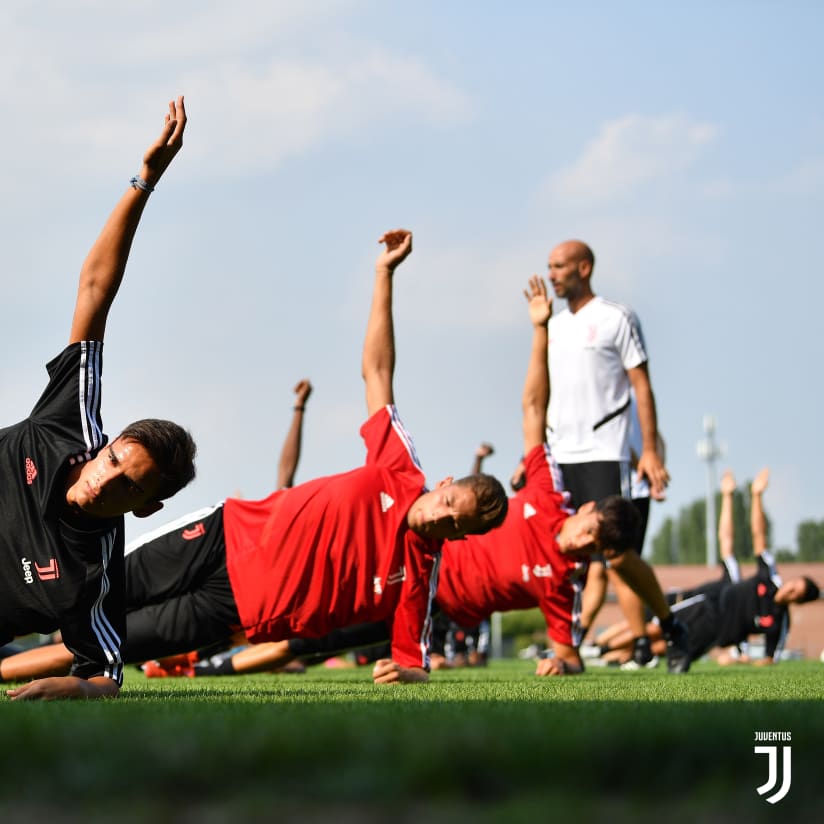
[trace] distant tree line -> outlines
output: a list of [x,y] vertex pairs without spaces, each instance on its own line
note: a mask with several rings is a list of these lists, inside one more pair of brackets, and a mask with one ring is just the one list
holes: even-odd
[[[646,548],[648,560],[653,564],[705,564],[707,557],[706,526],[706,500],[701,498],[681,509],[676,518],[667,518]],[[772,522],[767,514],[768,545],[772,548],[777,560],[782,562],[803,561],[824,561],[824,521],[806,520],[797,526],[796,549],[771,547]],[[733,497],[734,549],[736,557],[742,561],[753,560],[753,551],[750,528],[750,482],[736,490]],[[720,493],[717,493],[715,505],[716,519],[720,510]],[[714,529],[717,535],[717,522]]]

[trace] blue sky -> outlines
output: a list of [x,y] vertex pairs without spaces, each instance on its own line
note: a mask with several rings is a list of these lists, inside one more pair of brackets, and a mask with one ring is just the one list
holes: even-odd
[[824,169],[821,35],[824,12],[815,2],[575,3],[267,2],[14,2],[0,7],[4,170],[0,254],[4,358],[0,420],[10,423],[26,415],[45,384],[44,363],[66,344],[79,265],[160,125],[169,99],[183,92],[190,119],[183,150],[150,200],[107,331],[104,418],[109,433],[146,414],[172,418],[190,427],[200,444],[199,479],[148,521],[128,520],[129,536],[226,495],[263,496],[272,489],[280,443],[290,419],[293,383],[306,376],[314,383],[298,480],[353,468],[364,459],[358,429],[366,411],[358,363],[380,234],[401,225],[415,232],[415,252],[398,273],[396,400],[431,481],[468,471],[476,444],[487,439],[497,447],[486,468],[507,478],[520,453],[520,393],[531,339],[522,290],[532,272],[544,273],[550,247],[571,236],[587,240],[597,253],[594,291],[633,306],[642,320],[672,479],[667,502],[654,505],[650,531],[706,490],[706,467],[695,454],[705,414],[715,415],[727,465],[744,481],[766,464],[773,470],[766,501],[778,546],[794,545],[798,521],[824,518],[817,473],[820,463],[822,252],[819,245]]

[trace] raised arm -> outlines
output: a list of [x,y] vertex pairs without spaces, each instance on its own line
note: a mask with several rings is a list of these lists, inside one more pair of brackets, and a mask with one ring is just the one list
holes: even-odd
[[718,536],[719,548],[722,561],[734,557],[734,533],[733,498],[736,487],[734,475],[730,470],[726,470],[722,475],[720,487],[721,499],[718,527]]
[[647,364],[644,363],[627,371],[635,393],[642,444],[642,451],[636,468],[639,478],[646,477],[650,484],[651,496],[657,500],[663,500],[670,477],[659,451],[659,442],[655,401],[651,386]]
[[367,410],[369,417],[388,404],[393,403],[393,379],[395,363],[395,351],[392,309],[392,281],[395,268],[408,256],[412,249],[412,233],[402,228],[385,233],[379,240],[386,248],[377,259],[375,281],[370,312],[365,336],[362,361],[362,374],[365,384]]
[[763,468],[756,476],[751,485],[751,529],[753,549],[756,559],[763,554],[767,546],[767,540],[766,517],[764,513],[762,497],[767,487],[769,479],[769,468]]
[[159,137],[145,153],[141,170],[115,207],[86,258],[81,270],[76,305],[69,338],[69,344],[84,340],[103,340],[108,313],[122,280],[133,239],[149,195],[181,147],[186,120],[183,98],[179,97],[176,101],[170,102],[163,129]]
[[295,399],[292,419],[289,430],[283,444],[279,462],[277,484],[278,489],[293,487],[294,477],[300,456],[302,437],[302,429],[306,404],[312,391],[312,386],[309,380],[303,379],[294,387]]
[[482,473],[482,465],[485,458],[493,454],[494,454],[494,448],[491,443],[483,442],[476,448],[472,469],[470,474],[476,475]]
[[548,342],[548,324],[552,311],[552,302],[547,296],[546,284],[543,278],[534,275],[529,282],[529,288],[523,292],[529,303],[529,317],[533,327],[532,344],[522,399],[523,419],[524,456],[535,447],[544,442],[547,411],[550,389],[547,352]]

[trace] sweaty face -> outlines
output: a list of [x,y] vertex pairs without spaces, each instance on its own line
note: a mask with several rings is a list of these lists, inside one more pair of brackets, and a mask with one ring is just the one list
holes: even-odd
[[118,516],[140,508],[152,501],[159,487],[158,470],[148,451],[139,443],[129,440],[117,439],[103,448],[94,459],[82,465],[79,473],[66,493],[66,502],[88,515],[102,518]]
[[465,536],[479,525],[477,498],[473,491],[466,487],[449,483],[441,486],[421,496],[411,507],[407,517],[407,523],[413,531],[422,536],[438,539],[457,539]]
[[575,255],[572,248],[562,244],[551,252],[548,263],[548,276],[556,296],[565,299],[574,298],[580,290],[582,280],[579,268],[580,258]]

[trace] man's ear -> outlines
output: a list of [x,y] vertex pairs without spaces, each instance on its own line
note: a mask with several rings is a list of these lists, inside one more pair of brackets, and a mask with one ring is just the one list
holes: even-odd
[[453,476],[447,476],[447,477],[438,482],[435,486],[435,489],[441,488],[448,485],[452,484],[454,479]]
[[163,502],[156,502],[148,503],[132,511],[132,513],[135,517],[142,518],[148,517],[162,509],[164,505]]

